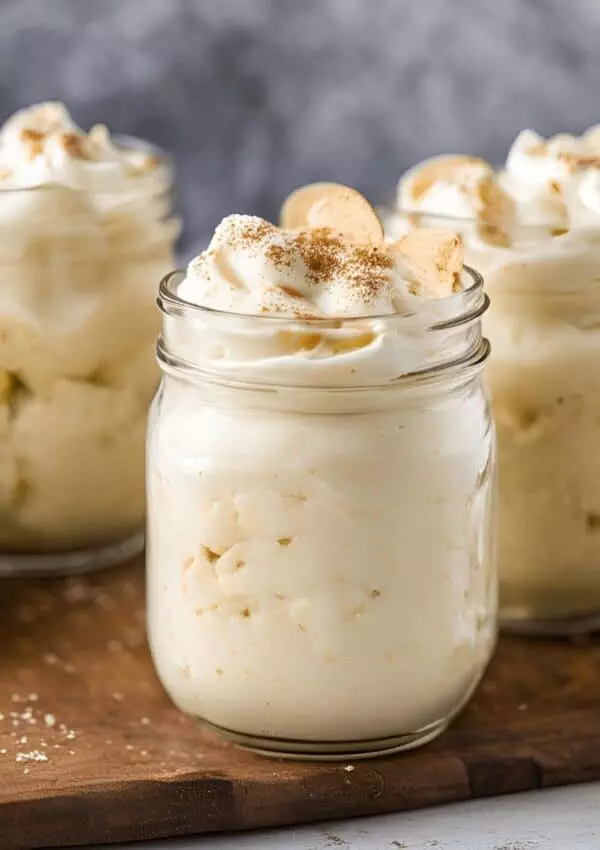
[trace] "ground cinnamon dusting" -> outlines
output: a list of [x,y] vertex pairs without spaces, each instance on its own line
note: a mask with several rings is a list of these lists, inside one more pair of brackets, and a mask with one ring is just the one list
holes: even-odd
[[345,246],[341,239],[329,228],[319,228],[308,231],[303,231],[296,236],[294,243],[304,262],[311,276],[315,282],[328,281],[339,270],[341,254],[345,251]]
[[67,132],[62,134],[60,142],[62,148],[68,155],[75,158],[86,159],[88,158],[84,147],[84,141],[78,134],[71,132]]
[[357,246],[354,250],[352,259],[345,269],[345,274],[355,285],[359,287],[363,295],[375,295],[378,289],[389,280],[389,272],[393,267],[394,263],[392,257],[385,251],[373,246]]
[[284,267],[289,267],[292,263],[293,258],[290,252],[280,245],[275,244],[270,246],[266,251],[266,255],[267,259],[277,266]]
[[239,236],[243,244],[254,244],[260,242],[271,233],[274,229],[273,225],[266,221],[254,221],[250,224],[246,224],[244,228],[243,233]]
[[557,154],[557,158],[565,163],[572,170],[580,168],[600,168],[600,156],[584,156],[564,151]]
[[[222,237],[227,246],[235,250],[243,250],[263,243],[276,232],[275,226],[266,221],[251,217],[244,217],[246,218],[241,227],[234,224],[226,219],[224,223],[225,227],[222,231]],[[212,248],[204,254],[216,258],[221,254],[220,249]]]
[[582,156],[578,158],[577,163],[580,168],[600,168],[600,156]]
[[28,128],[24,128],[21,132],[20,136],[22,141],[26,143],[35,142],[42,142],[45,138],[45,134],[40,131]]
[[389,271],[393,266],[393,259],[386,250],[372,245],[354,245],[338,236],[329,228],[318,228],[300,233],[295,238],[295,245],[315,283],[325,282],[334,278],[348,281],[365,300],[375,296],[382,285],[389,281]]
[[41,154],[43,149],[43,143],[46,137],[44,133],[33,129],[24,128],[20,134],[20,139],[28,148],[28,153],[31,159]]
[[548,153],[547,144],[545,141],[541,141],[535,143],[529,147],[526,151],[527,155],[534,156],[544,156]]

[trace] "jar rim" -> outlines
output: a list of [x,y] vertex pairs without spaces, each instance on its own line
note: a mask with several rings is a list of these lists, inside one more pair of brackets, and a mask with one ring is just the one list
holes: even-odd
[[[430,210],[403,208],[398,208],[393,202],[388,205],[381,205],[380,208],[384,215],[392,215],[407,219],[413,217],[436,222],[436,226],[444,225],[451,229],[456,229],[477,224],[477,219],[474,215],[469,217],[442,213],[437,213]],[[586,228],[579,225],[575,228],[570,225],[564,228],[557,222],[548,221],[544,222],[517,222],[514,227],[515,231],[524,235],[539,236],[541,232],[549,239],[555,239],[557,235],[552,233],[553,229],[568,232],[574,229],[585,230]],[[597,226],[590,226],[590,229],[598,229],[600,222],[600,218]]]
[[[372,315],[349,316],[305,317],[267,313],[261,314],[239,313],[196,304],[181,297],[176,291],[176,287],[183,279],[186,273],[184,269],[174,269],[160,280],[157,304],[163,314],[173,316],[213,316],[220,319],[247,320],[278,325],[300,324],[324,328],[331,327],[333,322],[350,328],[354,325],[362,326],[367,321],[401,322],[419,316],[418,311],[407,313],[391,313]],[[464,269],[473,282],[465,289],[441,299],[431,299],[432,303],[459,306],[464,305],[464,310],[457,309],[456,314],[447,319],[431,324],[428,330],[448,330],[480,318],[489,306],[489,299],[484,290],[483,276],[475,269],[465,264]],[[482,296],[473,304],[473,296]]]
[[[165,149],[153,142],[130,134],[116,134],[111,138],[118,148],[134,151],[138,150],[147,153],[157,160],[156,167],[146,173],[138,175],[138,183],[141,184],[154,177],[157,173],[162,172],[168,177],[169,182],[173,182],[175,173],[175,164],[172,155]],[[4,187],[0,185],[0,198],[25,193],[42,191],[59,188],[75,191],[89,191],[72,187],[59,182],[48,182],[46,183],[37,183],[26,186]],[[94,188],[89,190],[96,195],[108,194],[113,195],[118,193],[114,189],[98,190]]]
[[199,379],[210,384],[253,393],[278,393],[283,390],[293,392],[310,393],[318,395],[357,396],[366,395],[374,391],[392,393],[401,389],[434,387],[444,381],[460,378],[460,384],[466,384],[481,372],[490,355],[491,347],[487,338],[482,337],[476,347],[465,357],[442,363],[434,364],[425,369],[399,375],[387,382],[350,385],[346,384],[311,384],[288,382],[283,383],[271,380],[257,380],[253,378],[239,378],[202,367],[171,351],[165,340],[164,335],[160,335],[157,341],[156,354],[158,362],[163,373],[176,376],[194,384]]

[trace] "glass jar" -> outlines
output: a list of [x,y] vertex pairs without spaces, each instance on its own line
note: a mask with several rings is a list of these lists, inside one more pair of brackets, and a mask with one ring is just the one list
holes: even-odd
[[[266,753],[318,758],[354,758],[416,747],[438,735],[468,700],[490,659],[496,635],[496,592],[494,550],[494,434],[481,374],[489,349],[481,334],[481,316],[487,304],[478,274],[469,290],[433,304],[427,318],[405,315],[337,321],[238,316],[190,305],[176,295],[182,276],[176,272],[162,281],[159,298],[165,324],[157,352],[164,377],[151,411],[147,449],[148,526],[147,575],[149,639],[157,671],[173,702],[238,744]],[[394,354],[386,378],[376,383],[385,352]],[[303,357],[317,345],[326,350],[322,360]],[[404,356],[402,371],[394,358]]]
[[389,230],[398,234],[408,227],[447,226],[465,232],[465,255],[483,271],[492,305],[484,320],[484,329],[493,347],[487,374],[498,436],[500,620],[504,629],[518,633],[554,636],[586,633],[600,627],[600,463],[594,460],[600,439],[600,380],[596,372],[600,355],[600,231],[574,229],[567,231],[535,226],[519,226],[510,248],[486,244],[477,238],[473,222],[420,214],[393,215]]
[[0,574],[52,574],[85,571],[117,563],[143,548],[144,492],[144,445],[147,410],[159,380],[153,351],[158,321],[152,282],[171,268],[178,224],[171,216],[172,166],[161,151],[132,138],[120,143],[155,154],[151,171],[127,180],[123,190],[86,191],[53,184],[23,189],[0,190],[0,419]]

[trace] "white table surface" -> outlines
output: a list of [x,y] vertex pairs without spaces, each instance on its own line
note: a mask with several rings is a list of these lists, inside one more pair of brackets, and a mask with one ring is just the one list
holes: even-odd
[[123,848],[146,850],[399,850],[537,850],[600,850],[600,782],[455,804],[413,812],[327,823],[290,829],[239,833],[235,835],[217,835],[119,846]]

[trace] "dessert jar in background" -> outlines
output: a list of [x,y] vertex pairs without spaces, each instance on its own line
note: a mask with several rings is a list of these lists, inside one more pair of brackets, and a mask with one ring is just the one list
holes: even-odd
[[134,139],[112,140],[104,127],[85,133],[75,126],[63,106],[51,103],[18,112],[0,131],[0,502],[0,574],[47,574],[88,570],[117,562],[142,549],[144,513],[144,444],[147,409],[159,380],[153,352],[157,323],[153,282],[171,266],[178,224],[171,216],[172,166],[165,156],[150,144]]
[[499,445],[501,594],[504,625],[518,631],[552,634],[586,632],[600,627],[600,391],[600,240],[600,231],[590,241],[582,231],[573,232],[514,256],[488,268],[492,306],[485,327],[494,347],[487,375],[492,395]]
[[599,628],[600,620],[600,422],[600,212],[600,137],[595,129],[578,139],[563,135],[547,141],[527,131],[517,138],[502,172],[495,172],[488,164],[466,157],[440,157],[415,168],[399,184],[399,207],[410,212],[391,214],[388,230],[393,235],[418,227],[454,226],[464,233],[466,259],[482,271],[492,303],[483,325],[493,347],[487,374],[498,435],[499,491],[499,559],[501,622],[506,629],[531,634],[574,634]]
[[[194,270],[164,278],[158,299],[165,320],[158,354],[164,377],[150,416],[147,467],[148,506],[147,573],[149,639],[158,674],[175,703],[239,744],[268,753],[321,758],[360,757],[419,746],[439,734],[472,694],[493,652],[496,629],[496,582],[494,556],[494,435],[481,373],[489,351],[480,329],[486,302],[479,275],[464,270],[465,290],[438,301],[414,298],[414,310],[367,318],[309,318],[315,302],[299,304],[300,283],[280,284],[299,310],[296,316],[264,308],[272,294],[268,281],[299,270],[296,258],[285,257],[286,244],[256,237],[263,252],[239,249],[243,223],[230,251],[214,243],[202,259],[233,281],[238,310],[243,303],[244,270],[260,268],[265,283],[262,314],[243,316],[196,304]],[[336,262],[308,234],[300,234],[305,258],[317,275]],[[361,273],[352,282],[322,283],[321,306],[337,299],[345,287],[361,286]],[[211,296],[210,275],[202,292]]]

